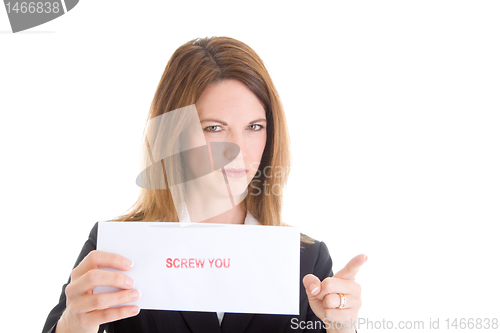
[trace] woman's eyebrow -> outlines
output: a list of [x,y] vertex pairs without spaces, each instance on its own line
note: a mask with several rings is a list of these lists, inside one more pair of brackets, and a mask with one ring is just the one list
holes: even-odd
[[227,126],[227,123],[224,122],[220,120],[209,118],[205,119],[204,119],[200,121],[200,123],[209,121],[213,122],[217,122],[223,124],[221,125]]
[[[207,122],[207,121],[216,122],[221,124],[225,126],[227,126],[227,123],[223,122],[223,121],[211,118],[207,118],[200,121],[200,123]],[[262,121],[267,122],[265,118],[262,118],[254,120],[249,123],[250,124],[256,123]]]
[[250,122],[249,124],[252,124],[258,122],[263,121],[267,123],[266,119],[265,118],[261,118]]

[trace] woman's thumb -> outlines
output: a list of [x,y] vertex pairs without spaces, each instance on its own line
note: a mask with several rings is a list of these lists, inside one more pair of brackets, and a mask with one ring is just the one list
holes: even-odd
[[304,276],[303,281],[304,286],[306,290],[308,298],[309,297],[313,297],[318,295],[321,291],[321,282],[318,277],[312,274],[308,274]]

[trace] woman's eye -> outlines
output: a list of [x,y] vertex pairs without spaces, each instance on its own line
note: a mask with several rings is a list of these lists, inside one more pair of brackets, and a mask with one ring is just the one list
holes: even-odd
[[212,132],[218,132],[221,130],[217,130],[214,128],[221,128],[221,126],[217,125],[211,125],[213,126],[209,126],[205,128],[205,131]]
[[253,132],[254,131],[258,131],[264,128],[264,126],[262,125],[257,124],[254,124],[250,125],[250,127],[254,126],[258,126],[258,128],[251,128]]
[[[212,125],[207,127],[203,129],[208,132],[220,132],[222,129],[223,128],[219,125]],[[259,131],[264,128],[264,126],[259,124],[251,124],[253,125],[249,125],[250,130],[253,131]]]

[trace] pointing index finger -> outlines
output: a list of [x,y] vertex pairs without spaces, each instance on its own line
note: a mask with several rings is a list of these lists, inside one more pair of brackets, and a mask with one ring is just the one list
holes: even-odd
[[367,256],[363,254],[360,254],[351,259],[347,264],[345,264],[347,265],[334,275],[334,277],[342,279],[354,280],[356,275],[358,272],[361,266],[366,262],[367,258]]

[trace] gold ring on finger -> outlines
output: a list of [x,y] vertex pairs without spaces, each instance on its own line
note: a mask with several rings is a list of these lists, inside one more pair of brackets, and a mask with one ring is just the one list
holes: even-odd
[[346,306],[346,295],[342,293],[338,293],[338,294],[340,297],[340,304],[338,308],[339,309],[344,309]]

